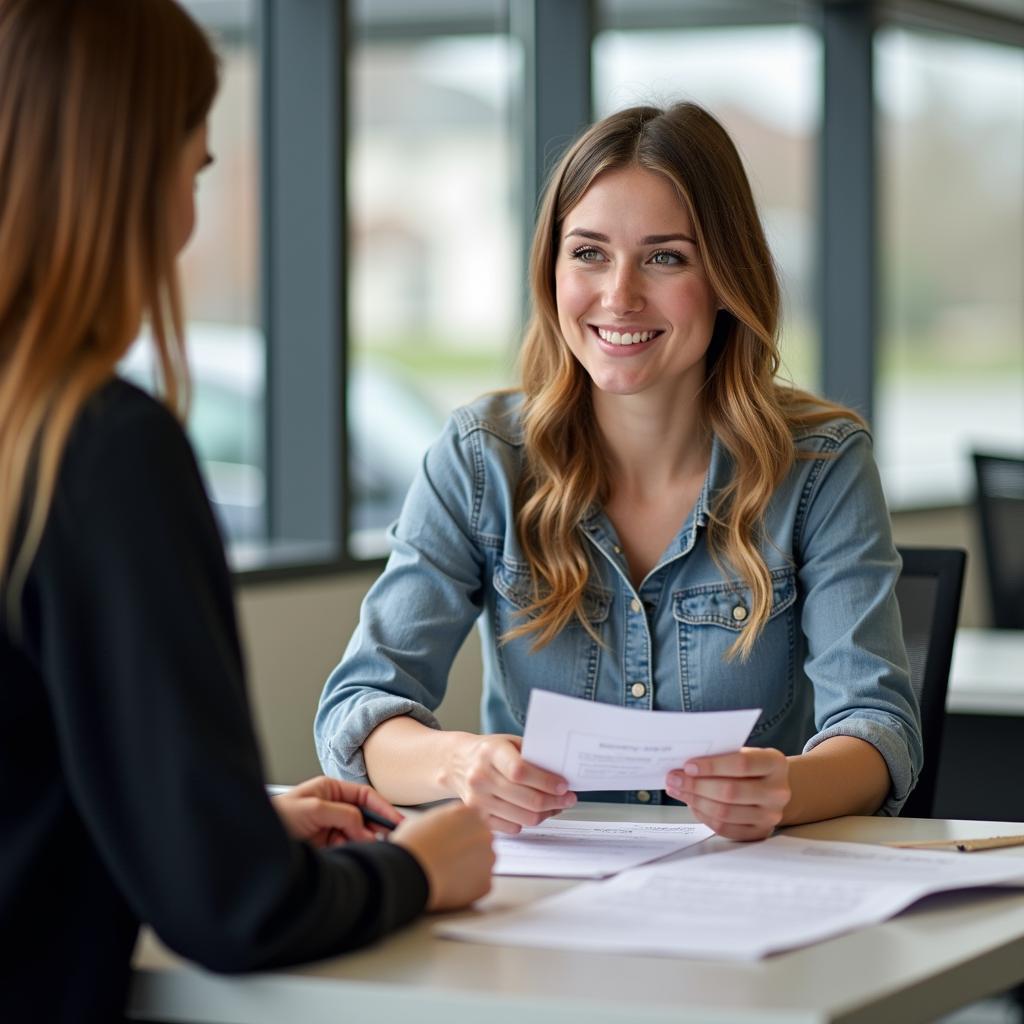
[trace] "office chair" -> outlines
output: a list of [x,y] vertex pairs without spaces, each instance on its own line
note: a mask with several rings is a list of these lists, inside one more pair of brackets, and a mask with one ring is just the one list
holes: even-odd
[[992,622],[996,628],[1024,629],[1024,458],[973,453],[976,484],[975,508],[980,528],[988,585]]
[[934,801],[942,739],[949,674],[960,603],[966,555],[961,549],[900,548],[903,567],[896,585],[896,595],[902,619],[902,630],[909,658],[911,685],[920,703],[924,758],[924,765],[916,786],[901,811],[901,817],[931,817]]

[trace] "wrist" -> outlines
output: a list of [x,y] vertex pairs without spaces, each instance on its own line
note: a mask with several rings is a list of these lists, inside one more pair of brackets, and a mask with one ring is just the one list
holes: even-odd
[[801,761],[806,755],[787,755],[788,775],[787,779],[790,789],[790,798],[783,809],[781,819],[777,827],[781,828],[800,823],[803,812],[800,803],[800,791],[799,778]]
[[462,789],[461,784],[465,776],[466,753],[478,738],[475,734],[457,731],[447,731],[442,733],[443,743],[434,782],[448,796],[460,796]]

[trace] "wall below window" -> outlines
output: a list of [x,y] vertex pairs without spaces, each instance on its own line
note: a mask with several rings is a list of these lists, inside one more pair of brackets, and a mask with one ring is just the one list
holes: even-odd
[[[261,583],[239,589],[241,625],[248,661],[252,701],[265,754],[268,781],[291,784],[320,771],[312,742],[312,721],[324,680],[337,662],[358,620],[359,606],[374,577],[369,573],[275,584]],[[988,613],[982,590],[983,578],[975,533],[968,509],[954,509],[896,514],[893,519],[897,543],[924,546],[962,546],[969,551],[961,624],[976,626],[986,624]],[[481,662],[477,635],[474,629],[453,667],[448,694],[438,713],[446,728],[472,730],[478,729]]]
[[[279,583],[262,583],[239,588],[240,625],[248,663],[250,694],[265,757],[267,781],[292,784],[320,772],[312,737],[312,724],[321,690],[330,671],[334,668],[357,624],[360,604],[375,575],[370,573]],[[479,698],[482,669],[475,629],[453,665],[448,694],[438,713],[446,728],[476,730],[479,722]]]

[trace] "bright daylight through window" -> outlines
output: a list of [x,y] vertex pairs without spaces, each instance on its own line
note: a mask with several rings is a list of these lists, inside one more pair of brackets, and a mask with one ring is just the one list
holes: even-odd
[[1024,53],[1018,48],[892,29],[880,32],[876,39],[876,95],[880,118],[879,158],[881,331],[875,424],[877,453],[889,502],[894,508],[962,503],[971,498],[971,449],[1020,453],[1024,448],[1024,65]]
[[[388,550],[384,530],[395,517],[424,451],[439,432],[448,411],[486,390],[511,384],[514,347],[520,318],[519,224],[515,207],[510,100],[521,62],[506,31],[455,36],[381,33],[392,5],[376,2],[362,6],[350,68],[349,199],[349,412],[351,511],[350,547],[355,557],[380,555]],[[477,3],[472,14],[499,19],[493,3]]]

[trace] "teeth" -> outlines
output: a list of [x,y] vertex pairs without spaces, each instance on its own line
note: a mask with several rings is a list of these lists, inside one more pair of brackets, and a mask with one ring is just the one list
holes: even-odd
[[611,332],[602,328],[598,328],[597,331],[602,340],[614,345],[621,346],[633,345],[650,340],[657,332],[655,331],[629,332],[621,333],[617,331]]

